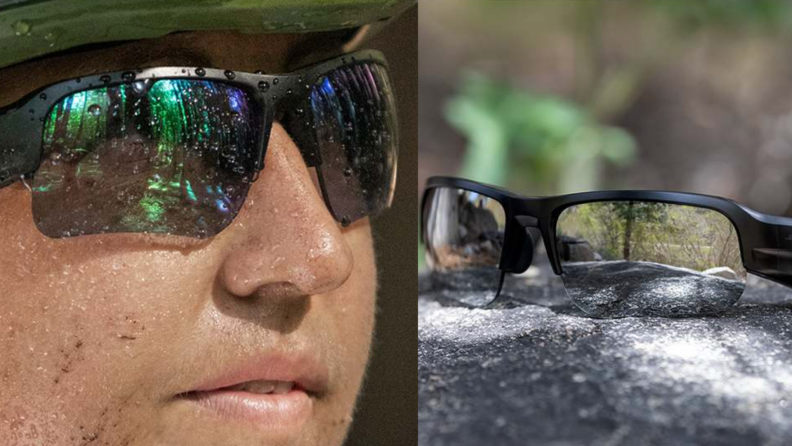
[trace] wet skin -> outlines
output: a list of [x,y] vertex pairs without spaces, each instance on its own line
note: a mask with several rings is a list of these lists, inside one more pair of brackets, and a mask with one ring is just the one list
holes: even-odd
[[[314,179],[289,135],[276,123],[269,143],[265,169],[254,184],[242,211],[228,229],[206,241],[166,235],[112,234],[53,240],[40,234],[32,222],[30,193],[20,181],[0,192],[0,428],[3,445],[324,445],[341,445],[349,426],[367,363],[374,321],[376,269],[368,219],[343,228],[329,214]],[[34,89],[61,79],[128,68],[170,65],[207,66],[244,71],[286,72],[287,54],[302,45],[303,36],[202,32],[181,34],[30,62],[0,70],[0,106],[10,103]],[[263,426],[224,418],[178,396],[250,359],[274,354],[287,358],[303,355],[318,361],[328,376],[326,389],[311,395],[311,414],[303,427]],[[201,62],[177,49],[190,49],[207,60]]]

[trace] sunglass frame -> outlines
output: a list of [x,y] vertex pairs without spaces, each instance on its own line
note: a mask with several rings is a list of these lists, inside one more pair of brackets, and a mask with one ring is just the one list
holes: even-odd
[[581,204],[606,201],[642,201],[693,206],[713,210],[725,216],[734,226],[739,239],[743,264],[747,271],[764,278],[792,287],[792,218],[764,214],[728,199],[712,196],[682,192],[643,190],[613,190],[588,192],[548,197],[526,197],[503,188],[456,177],[432,177],[427,180],[421,206],[421,232],[423,242],[427,242],[425,226],[427,199],[430,190],[443,187],[467,190],[486,196],[499,202],[505,211],[506,220],[503,249],[498,267],[502,272],[495,299],[500,294],[504,278],[506,273],[522,273],[530,266],[533,253],[533,239],[529,232],[538,229],[541,233],[554,273],[558,275],[564,274],[556,242],[556,227],[559,216],[568,207]]
[[[39,167],[43,157],[43,133],[46,120],[53,107],[64,98],[80,91],[126,85],[145,80],[184,79],[221,82],[242,89],[250,94],[253,101],[263,112],[262,119],[264,128],[256,142],[258,154],[255,170],[259,173],[264,167],[264,161],[272,125],[275,119],[290,107],[298,107],[305,99],[305,94],[322,78],[336,68],[357,63],[377,63],[389,71],[384,55],[377,50],[361,50],[328,59],[294,72],[283,74],[262,74],[203,67],[174,66],[141,68],[102,73],[63,80],[35,90],[14,103],[0,108],[0,190],[23,177],[31,177]],[[309,167],[318,166],[321,162],[319,152],[312,147],[299,147]],[[260,82],[266,82],[268,86],[264,92],[259,87]],[[321,184],[324,194],[326,185]]]

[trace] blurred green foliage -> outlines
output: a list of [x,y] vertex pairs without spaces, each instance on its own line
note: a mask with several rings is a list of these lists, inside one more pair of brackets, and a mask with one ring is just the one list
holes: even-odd
[[547,193],[578,191],[594,187],[605,163],[623,165],[632,161],[635,151],[635,143],[632,137],[622,129],[598,123],[585,109],[570,101],[515,88],[506,83],[496,81],[478,73],[467,73],[463,76],[459,92],[446,106],[447,120],[468,138],[469,144],[463,162],[461,176],[492,184],[525,184],[520,176],[527,176],[534,192]]
[[[477,21],[490,24],[493,32],[506,38],[524,30],[515,28],[515,19],[526,7],[569,28],[568,35],[575,40],[574,85],[568,91],[569,99],[517,88],[477,72],[462,72],[458,93],[446,104],[445,113],[448,122],[469,139],[459,175],[537,195],[559,194],[599,188],[607,166],[630,166],[639,149],[632,136],[620,128],[608,124],[618,119],[641,93],[649,76],[665,63],[680,54],[697,35],[706,30],[748,30],[758,33],[791,32],[792,28],[792,0],[638,0],[634,1],[580,0],[562,2],[555,0],[533,0],[529,2],[464,2],[472,8]],[[604,58],[602,30],[608,16],[615,11],[636,13],[647,18],[644,22],[651,27],[648,44],[626,58]],[[419,252],[419,265],[423,256]]]
[[753,26],[765,31],[771,28],[777,28],[789,26],[792,20],[792,4],[786,0],[653,0],[643,3],[656,8],[662,13],[666,14],[680,25],[695,28],[702,26],[743,27],[749,27]]

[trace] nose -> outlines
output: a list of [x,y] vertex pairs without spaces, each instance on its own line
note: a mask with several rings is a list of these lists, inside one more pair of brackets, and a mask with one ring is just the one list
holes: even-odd
[[222,265],[221,284],[235,296],[280,295],[303,296],[327,293],[341,286],[351,275],[353,268],[353,256],[338,223],[332,218],[298,149],[283,127],[275,123],[272,129],[263,171],[251,188],[243,209],[233,224],[228,228],[231,247]]

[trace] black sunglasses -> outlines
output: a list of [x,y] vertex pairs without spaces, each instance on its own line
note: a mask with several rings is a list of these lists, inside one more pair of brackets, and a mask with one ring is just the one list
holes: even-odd
[[541,198],[525,197],[504,189],[458,178],[434,177],[428,180],[422,204],[422,234],[429,268],[444,275],[443,284],[470,291],[482,298],[476,305],[490,305],[502,292],[506,275],[524,273],[532,263],[535,247],[543,240],[553,271],[562,277],[567,293],[578,308],[594,317],[619,317],[637,315],[683,316],[717,313],[734,304],[743,293],[748,272],[792,287],[792,219],[762,214],[724,198],[677,192],[643,191],[602,191]]
[[41,233],[54,238],[103,233],[132,232],[164,233],[201,238],[213,236],[229,225],[243,205],[249,189],[262,169],[273,120],[278,120],[296,142],[308,166],[315,167],[325,203],[333,217],[344,225],[364,217],[373,217],[391,205],[395,184],[398,141],[396,107],[386,61],[381,53],[368,50],[334,58],[290,74],[251,73],[200,67],[157,67],[93,75],[59,82],[38,90],[0,110],[0,189],[22,178],[32,189],[33,218]]

